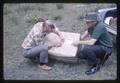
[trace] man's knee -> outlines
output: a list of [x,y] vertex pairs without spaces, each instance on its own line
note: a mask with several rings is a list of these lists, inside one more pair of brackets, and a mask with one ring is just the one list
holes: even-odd
[[89,56],[93,53],[93,49],[91,45],[85,45],[82,51],[81,52],[82,56],[81,54],[82,58],[87,59],[89,57],[91,57]]
[[31,58],[30,55],[31,54],[27,51],[29,50],[23,49],[22,52],[23,57],[27,58]]
[[30,58],[30,55],[26,53],[21,54],[24,56],[22,57],[29,58]]
[[85,45],[82,50],[80,49],[79,48],[79,53],[78,57],[81,59],[86,59],[87,56],[90,49],[90,46],[89,45]]
[[42,52],[41,50],[40,57],[40,61],[44,62],[48,61],[48,51],[47,50],[43,50]]
[[85,45],[82,51],[83,52],[85,53],[93,49],[91,47],[90,45]]
[[42,47],[42,51],[48,51],[48,46],[47,45],[43,45]]

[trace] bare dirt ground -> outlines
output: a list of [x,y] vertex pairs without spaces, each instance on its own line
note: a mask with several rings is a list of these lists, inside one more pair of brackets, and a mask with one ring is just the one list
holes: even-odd
[[4,30],[4,66],[4,79],[7,80],[113,80],[117,78],[117,63],[116,52],[114,51],[100,71],[93,75],[88,76],[84,73],[87,69],[88,68],[88,64],[84,61],[81,61],[81,63],[72,63],[74,64],[62,62],[54,60],[49,59],[49,63],[53,68],[53,69],[49,71],[45,71],[37,67],[38,64],[34,64],[29,61],[28,59],[24,58],[21,54],[21,45],[24,39],[28,33],[30,29],[31,29],[35,22],[35,18],[39,16],[42,16],[53,20],[60,29],[60,30],[65,31],[79,33],[85,31],[85,24],[83,20],[85,14],[90,11],[96,11],[101,8],[106,8],[115,6],[115,4],[61,4],[41,4],[40,3],[32,4],[28,3],[30,4],[4,4],[4,15],[3,13],[4,22],[3,20],[4,26],[3,24]]

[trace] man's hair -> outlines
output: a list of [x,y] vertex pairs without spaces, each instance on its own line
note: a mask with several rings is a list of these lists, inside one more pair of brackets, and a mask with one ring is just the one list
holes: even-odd
[[54,23],[50,20],[46,20],[45,22],[44,20],[43,26],[49,25],[50,27],[54,29],[55,27]]
[[54,22],[53,24],[52,20],[46,20],[45,23],[46,24],[50,26],[50,27],[54,29],[55,27]]
[[49,20],[47,19],[42,17],[38,17],[37,20],[37,22],[46,22],[44,21]]

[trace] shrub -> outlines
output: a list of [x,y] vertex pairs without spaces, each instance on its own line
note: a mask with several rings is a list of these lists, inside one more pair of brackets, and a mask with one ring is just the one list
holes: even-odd
[[82,14],[81,13],[78,17],[78,20],[83,20],[84,19],[84,15]]
[[31,16],[27,16],[27,18],[26,22],[30,23],[34,23],[38,20],[36,20],[36,15],[29,15]]

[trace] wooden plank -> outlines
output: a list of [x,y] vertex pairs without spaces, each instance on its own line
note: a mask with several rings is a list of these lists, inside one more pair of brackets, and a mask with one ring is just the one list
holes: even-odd
[[73,58],[76,56],[77,48],[78,47],[76,47],[72,45],[71,45],[73,41],[75,41],[79,40],[79,38],[80,34],[78,33],[64,32],[62,32],[63,35],[65,39],[65,43],[60,47],[55,47],[51,49],[48,51],[49,55],[54,56],[60,58],[64,58],[62,59],[70,57]]

